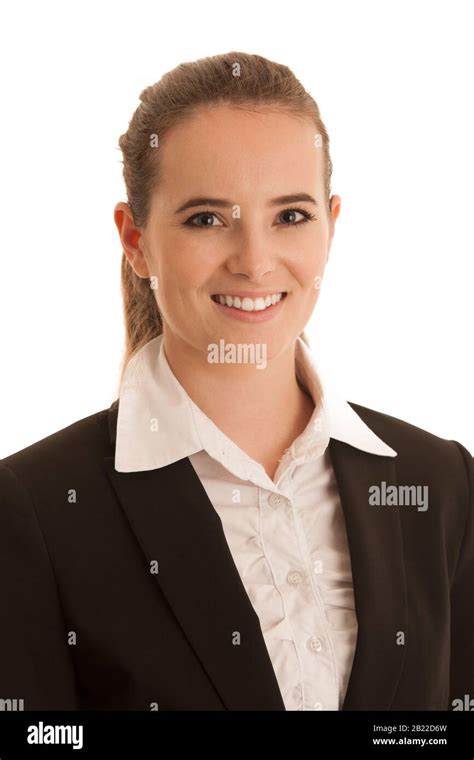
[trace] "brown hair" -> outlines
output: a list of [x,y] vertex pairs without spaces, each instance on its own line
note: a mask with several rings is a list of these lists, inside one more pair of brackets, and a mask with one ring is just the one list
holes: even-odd
[[[131,119],[127,130],[118,140],[123,156],[123,173],[129,205],[136,228],[145,226],[149,215],[152,193],[160,180],[159,153],[150,143],[152,135],[158,135],[160,143],[168,131],[191,115],[198,108],[220,104],[248,108],[256,110],[260,107],[282,111],[313,122],[323,151],[325,172],[324,181],[326,201],[328,210],[330,205],[332,164],[329,152],[329,138],[316,103],[288,67],[257,55],[233,51],[228,53],[179,64],[176,68],[164,74],[158,82],[144,89],[140,95],[140,102]],[[163,331],[162,317],[148,279],[137,276],[123,253],[121,267],[121,282],[126,338],[126,342],[122,366],[122,376],[128,362],[139,349]],[[309,345],[304,332],[299,336]]]

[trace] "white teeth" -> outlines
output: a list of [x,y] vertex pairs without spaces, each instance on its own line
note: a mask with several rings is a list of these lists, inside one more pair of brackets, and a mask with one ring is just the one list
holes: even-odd
[[247,297],[241,298],[237,296],[235,297],[228,295],[218,295],[216,297],[222,305],[239,309],[246,311],[256,311],[263,310],[281,300],[283,293],[277,293],[272,295],[267,295],[265,298],[261,297],[254,299]]

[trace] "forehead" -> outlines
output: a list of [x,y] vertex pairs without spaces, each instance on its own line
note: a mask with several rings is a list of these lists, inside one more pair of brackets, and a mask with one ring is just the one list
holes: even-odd
[[305,191],[321,195],[323,188],[323,151],[315,137],[317,128],[310,120],[266,109],[255,112],[224,106],[215,106],[207,109],[200,109],[170,131],[160,144],[160,186],[158,193],[160,203],[177,204],[186,195],[220,193],[239,202],[247,196],[261,196],[263,202],[266,196]]

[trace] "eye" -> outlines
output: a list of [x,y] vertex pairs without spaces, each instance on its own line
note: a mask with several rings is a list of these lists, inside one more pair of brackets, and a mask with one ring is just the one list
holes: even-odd
[[315,215],[303,209],[295,208],[288,208],[281,212],[280,216],[287,214],[292,215],[293,219],[295,214],[301,214],[304,218],[293,223],[288,221],[283,223],[283,226],[297,226],[305,223],[312,220],[316,219]]
[[[282,226],[290,227],[291,226],[297,226],[316,219],[316,216],[306,210],[298,208],[289,208],[279,213],[280,218],[284,214],[290,215],[292,217],[293,221],[285,221]],[[218,219],[215,213],[207,210],[206,211],[197,213],[188,218],[183,224],[200,228],[208,228],[216,226],[222,226],[222,223],[217,224],[213,224],[213,218]],[[195,221],[199,219],[209,220],[201,224],[196,224]],[[294,222],[294,216],[300,214],[303,218]]]
[[206,222],[202,225],[193,223],[195,219],[202,217],[210,219],[212,217],[217,218],[214,213],[209,211],[200,212],[192,216],[183,223],[191,226],[200,227],[204,227],[220,226],[212,224],[212,218],[210,222]]

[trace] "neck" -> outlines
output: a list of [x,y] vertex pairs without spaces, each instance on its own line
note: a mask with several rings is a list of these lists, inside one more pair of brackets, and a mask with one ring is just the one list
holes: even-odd
[[305,428],[314,410],[314,402],[309,394],[299,385],[295,372],[295,353],[296,341],[276,356],[268,360],[264,369],[258,369],[255,364],[210,364],[207,360],[207,355],[165,331],[163,346],[167,360],[174,375],[194,402],[216,425],[227,436],[248,453],[261,461],[263,450],[278,460],[278,452],[282,453]]

